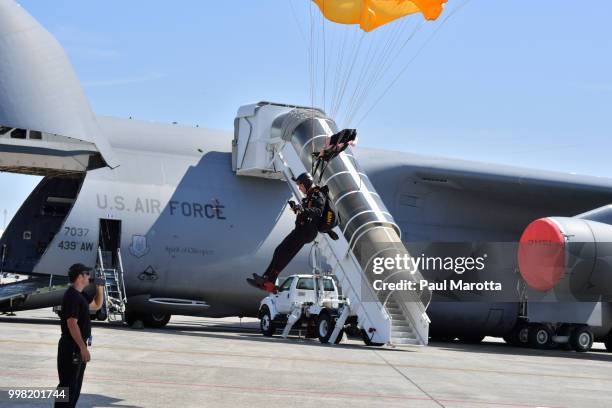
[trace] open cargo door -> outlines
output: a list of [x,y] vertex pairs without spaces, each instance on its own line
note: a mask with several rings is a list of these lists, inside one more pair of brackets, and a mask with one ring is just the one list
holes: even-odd
[[12,0],[2,0],[0,4],[0,170],[29,174],[50,175],[59,173],[82,172],[106,166],[113,168],[117,166],[110,144],[100,129],[86,97],[63,49],[53,36],[20,6]]

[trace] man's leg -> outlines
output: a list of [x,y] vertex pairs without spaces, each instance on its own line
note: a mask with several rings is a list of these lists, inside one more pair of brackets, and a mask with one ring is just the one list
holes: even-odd
[[67,341],[61,339],[58,345],[57,366],[59,381],[58,388],[64,388],[67,390],[68,402],[62,402],[56,401],[54,406],[57,408],[72,407],[75,405],[73,402],[75,388],[75,381],[77,374],[76,365],[72,363],[73,346]]
[[296,228],[279,244],[275,250],[270,264],[263,275],[266,281],[273,282],[275,281],[277,277],[282,271],[297,254],[307,241],[308,237],[304,230]]
[[86,367],[86,363],[82,362],[77,365],[75,381],[74,402],[74,406],[76,406],[76,404],[80,396],[84,373]]

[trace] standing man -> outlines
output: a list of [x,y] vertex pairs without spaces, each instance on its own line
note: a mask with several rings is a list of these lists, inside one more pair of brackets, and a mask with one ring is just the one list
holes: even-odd
[[91,345],[91,331],[90,310],[95,311],[99,310],[103,303],[103,291],[104,279],[96,280],[96,293],[93,302],[90,295],[82,291],[89,283],[89,276],[92,269],[78,262],[70,267],[68,273],[70,284],[64,295],[60,314],[61,322],[61,337],[58,344],[57,366],[59,378],[59,387],[67,387],[69,400],[65,402],[56,402],[54,407],[75,407],[79,397],[86,364],[92,359],[86,346]]
[[296,215],[295,227],[283,241],[279,244],[275,250],[270,264],[263,275],[263,277],[253,272],[253,278],[248,278],[247,281],[251,285],[269,292],[273,292],[276,288],[275,283],[277,277],[281,272],[297,254],[304,245],[311,242],[316,238],[318,231],[318,227],[321,221],[322,213],[325,204],[325,200],[321,192],[315,185],[312,176],[308,173],[303,173],[294,179],[300,191],[306,196],[302,199],[302,204],[298,205],[292,201],[288,202]]

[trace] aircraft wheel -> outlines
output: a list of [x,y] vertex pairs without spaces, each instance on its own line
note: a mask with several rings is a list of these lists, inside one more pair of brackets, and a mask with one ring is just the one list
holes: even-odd
[[125,313],[124,317],[125,323],[129,326],[133,326],[136,321],[140,320],[144,320],[144,316],[142,314],[138,313],[128,310],[126,310]]
[[552,343],[552,339],[553,333],[551,329],[547,326],[543,324],[534,324],[529,326],[528,333],[529,345],[535,348],[542,349],[546,349],[550,347]]
[[143,316],[143,322],[146,327],[153,328],[161,328],[166,326],[170,320],[172,314],[166,313],[154,313],[147,315]]
[[518,322],[513,328],[510,332],[503,336],[504,341],[512,346],[516,346],[518,347],[527,345],[529,341],[528,336],[528,325],[524,322]]
[[104,321],[107,320],[108,317],[106,311],[103,309],[105,308],[102,308],[97,311],[96,310],[95,316],[94,314],[96,320],[100,321]]
[[270,312],[267,306],[264,305],[261,309],[260,314],[260,329],[263,335],[267,337],[273,336],[276,330],[275,326],[272,320]]
[[612,334],[609,334],[604,340],[605,348],[606,346],[607,351],[612,352]]
[[592,332],[588,326],[579,326],[571,333],[569,341],[571,346],[575,351],[580,352],[586,352],[590,350],[592,346],[594,340],[594,336]]

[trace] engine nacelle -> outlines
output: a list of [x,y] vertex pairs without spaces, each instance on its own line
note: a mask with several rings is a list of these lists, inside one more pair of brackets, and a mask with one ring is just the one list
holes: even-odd
[[612,294],[612,206],[607,206],[575,217],[549,217],[536,220],[529,224],[521,236],[518,252],[518,262],[520,273],[530,287],[541,292],[546,292],[553,289],[557,299],[572,299],[588,301],[598,300],[611,301]]

